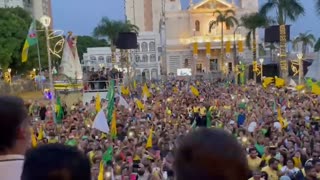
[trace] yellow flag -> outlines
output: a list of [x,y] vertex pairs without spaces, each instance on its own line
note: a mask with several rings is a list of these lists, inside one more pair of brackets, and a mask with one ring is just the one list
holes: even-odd
[[208,42],[206,44],[206,55],[211,55],[211,44],[212,43]]
[[267,88],[274,80],[274,78],[272,77],[267,77],[263,79],[263,84],[262,84],[264,88]]
[[243,51],[243,41],[238,41],[238,51],[239,53],[243,53],[244,49]]
[[121,86],[121,93],[124,95],[128,96],[130,93],[130,91],[128,87]]
[[294,88],[298,91],[302,91],[305,87],[304,85],[298,85]]
[[285,85],[285,80],[281,78],[275,77],[275,86],[278,88],[284,87]]
[[190,87],[192,94],[198,97],[200,94],[198,90],[198,89],[193,86],[190,86]]
[[153,143],[152,142],[153,132],[153,128],[151,128],[149,134],[147,141],[146,148],[151,148]]
[[286,128],[288,126],[288,122],[284,119],[281,113],[281,109],[279,107],[277,110],[277,118],[279,122],[280,123],[282,128]]
[[311,91],[313,94],[320,95],[320,87],[317,83],[313,83],[312,86],[312,90]]
[[136,99],[135,102],[136,100],[136,104],[139,110],[143,111],[144,110],[144,106],[142,102],[140,100]]
[[95,103],[96,111],[96,112],[100,112],[101,106],[101,100],[100,95],[101,94],[97,93],[96,100],[96,105]]
[[198,44],[196,41],[193,45],[193,54],[196,55],[198,54]]
[[226,44],[226,53],[229,54],[231,53],[231,41],[227,41]]
[[39,129],[38,137],[37,138],[38,140],[42,140],[44,137],[44,132],[42,124]]
[[146,96],[148,99],[151,95],[151,94],[146,84],[144,84],[142,91],[143,89],[143,96]]
[[33,128],[30,128],[31,138],[32,146],[33,148],[37,147],[37,140],[35,135],[34,132]]
[[104,165],[102,160],[100,163],[99,171],[98,180],[104,180]]
[[136,79],[135,81],[134,79],[133,86],[135,90],[137,87]]
[[116,138],[117,134],[117,130],[116,125],[117,121],[116,123],[116,110],[114,110],[112,115],[111,128],[111,136],[112,138]]

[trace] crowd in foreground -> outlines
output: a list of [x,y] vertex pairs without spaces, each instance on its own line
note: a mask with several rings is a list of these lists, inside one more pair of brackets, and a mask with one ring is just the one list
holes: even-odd
[[[44,151],[46,144],[60,143],[77,149],[85,155],[89,162],[91,169],[90,175],[92,180],[111,179],[137,179],[142,180],[179,179],[199,179],[240,180],[244,179],[257,180],[287,180],[320,179],[320,133],[319,129],[320,111],[320,97],[313,94],[298,92],[285,88],[280,89],[273,87],[264,88],[259,85],[236,86],[231,84],[221,84],[203,81],[199,82],[175,81],[169,81],[161,84],[146,83],[151,96],[147,98],[143,94],[143,85],[138,85],[130,91],[129,95],[123,94],[115,97],[116,133],[103,133],[92,127],[97,112],[95,99],[88,103],[79,102],[70,107],[63,105],[64,115],[62,124],[56,124],[52,118],[50,105],[42,104],[36,101],[27,103],[28,113],[31,118],[32,135],[36,137],[33,141],[33,145],[38,147],[33,151]],[[8,138],[10,122],[1,125],[0,142],[7,142],[0,145],[0,152],[5,151],[5,146],[12,146]],[[44,159],[37,165],[45,167],[44,160],[68,159],[66,153],[59,159],[53,152],[51,158],[32,152],[26,155],[26,162],[38,162],[34,159],[27,161],[37,156]],[[2,116],[3,111],[0,106],[0,119],[19,119],[24,115],[13,110],[17,107],[5,107],[10,112],[5,112],[6,116]],[[102,99],[101,106],[107,117],[108,105],[106,100]],[[85,172],[86,166],[78,167],[78,176]],[[40,174],[41,169],[29,169],[29,171]],[[18,132],[17,137],[23,136],[25,132]],[[124,99],[128,104],[120,103],[120,98]],[[16,141],[16,145],[23,146],[23,142]],[[137,101],[143,102],[143,109]],[[112,129],[111,120],[108,125]],[[66,179],[71,174],[66,173]],[[0,104],[6,106],[5,101]]]

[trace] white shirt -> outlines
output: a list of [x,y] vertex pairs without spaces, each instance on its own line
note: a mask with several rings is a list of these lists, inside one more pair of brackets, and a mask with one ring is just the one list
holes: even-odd
[[21,179],[22,169],[23,171],[24,156],[22,155],[1,155],[0,158],[0,174],[1,180],[19,180]]

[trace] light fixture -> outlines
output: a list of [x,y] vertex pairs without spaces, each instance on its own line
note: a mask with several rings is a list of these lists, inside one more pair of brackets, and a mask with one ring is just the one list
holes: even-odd
[[262,65],[264,61],[264,60],[265,59],[261,58],[259,60]]
[[10,68],[8,68],[8,72],[11,73],[12,69]]
[[36,70],[34,67],[33,69],[34,73]]
[[50,26],[51,22],[51,18],[48,16],[45,15],[41,17],[40,20],[40,21],[45,28],[48,28]]
[[298,59],[302,59],[303,58],[303,54],[302,53],[298,53],[297,56]]

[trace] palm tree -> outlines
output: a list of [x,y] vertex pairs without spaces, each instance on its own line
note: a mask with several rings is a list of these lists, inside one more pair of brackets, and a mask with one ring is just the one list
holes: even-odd
[[112,53],[112,61],[115,62],[116,42],[118,38],[119,33],[124,32],[133,32],[138,33],[139,29],[137,26],[132,24],[128,21],[125,22],[116,20],[110,20],[109,18],[105,17],[103,17],[100,22],[95,28],[93,32],[94,36],[99,37],[107,37],[110,44],[111,49]]
[[[261,14],[266,15],[269,13],[274,13],[274,11],[276,15],[274,18],[277,22],[279,26],[286,25],[288,19],[292,22],[296,21],[299,17],[305,14],[305,12],[304,8],[300,2],[300,0],[267,0],[267,2],[261,7],[260,12]],[[285,48],[286,44],[286,39],[284,38],[280,38],[280,44],[283,45],[282,48]],[[282,71],[285,73],[283,75],[286,79],[288,72]],[[286,60],[286,56],[281,56],[282,61]],[[285,38],[286,36],[285,31],[283,35]]]
[[320,50],[320,37],[315,44],[314,49],[315,52],[319,52]]
[[[221,31],[221,62],[220,67],[221,65],[221,68],[224,63],[224,26],[229,28],[238,25],[238,21],[235,16],[235,11],[234,11],[230,9],[229,10],[223,11],[217,10],[213,12],[213,16],[216,16],[216,20],[210,21],[209,26],[209,31],[210,33],[212,29],[215,25],[219,25],[220,23]],[[222,71],[222,68],[221,69]]]
[[[257,60],[257,48],[256,43],[257,45],[256,36],[256,32],[258,28],[266,27],[270,24],[270,20],[265,16],[260,14],[261,13],[253,13],[242,16],[241,19],[242,25],[247,29],[249,30],[246,37],[246,45],[250,50],[251,48],[251,41],[253,45],[252,51],[253,57],[253,61],[256,62]],[[256,81],[256,75],[255,73],[254,78]]]
[[297,37],[292,41],[293,47],[297,52],[298,49],[298,47],[301,43],[302,45],[302,54],[305,56],[308,47],[313,47],[316,41],[316,39],[314,35],[310,33],[306,32],[307,33],[300,33],[298,37]]

